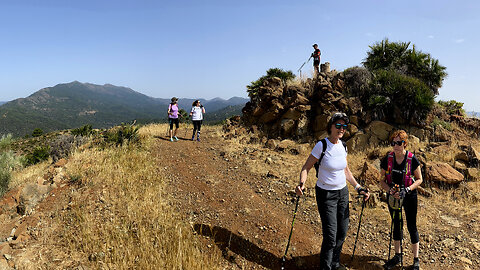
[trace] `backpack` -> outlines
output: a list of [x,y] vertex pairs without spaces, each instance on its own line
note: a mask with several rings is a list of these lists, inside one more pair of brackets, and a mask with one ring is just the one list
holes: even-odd
[[[318,179],[318,175],[319,167],[324,156],[327,148],[327,145],[326,138],[324,138],[320,140],[322,143],[322,152],[318,160],[314,165],[314,166],[316,170],[316,175]],[[342,143],[344,147],[346,152],[348,153],[347,146],[345,142],[341,140],[340,140]]]
[[[414,181],[412,176],[411,175],[411,169],[412,165],[413,153],[408,151],[407,152],[407,158],[404,170],[402,171],[404,176],[404,180],[402,188],[403,187],[407,187],[413,184]],[[393,151],[388,154],[388,165],[387,170],[385,174],[387,182],[387,183],[390,187],[392,184],[392,173],[394,162],[394,153]]]

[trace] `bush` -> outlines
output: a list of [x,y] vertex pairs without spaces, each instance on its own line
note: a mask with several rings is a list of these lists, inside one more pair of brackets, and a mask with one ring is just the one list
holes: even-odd
[[79,136],[87,137],[93,134],[94,133],[93,130],[92,125],[88,124],[78,128],[72,129],[71,132],[72,135]]
[[44,134],[42,133],[44,133],[42,129],[38,128],[35,128],[32,133],[32,137],[38,137],[42,135]]
[[50,155],[52,158],[53,162],[57,162],[60,158],[65,158],[72,152],[73,148],[82,145],[85,141],[84,137],[80,136],[75,136],[67,134],[63,134],[65,135],[61,135],[50,144]]
[[[418,124],[422,123],[433,106],[434,102],[434,95],[424,83],[418,79],[389,70],[377,70],[375,74],[371,89],[371,93],[367,95],[368,99],[364,104],[368,104],[369,109],[373,111],[375,117],[379,119],[385,118],[396,123],[409,122],[415,119]],[[394,115],[403,117],[403,119],[395,119]]]
[[385,39],[371,46],[366,58],[363,63],[363,64],[372,74],[378,70],[391,70],[403,75],[414,77],[425,83],[428,88],[432,91],[434,95],[438,95],[438,90],[442,85],[443,81],[447,75],[445,67],[439,64],[438,60],[432,58],[430,54],[417,51],[414,44],[410,50],[410,42],[391,42],[387,39]]
[[49,147],[40,146],[42,147],[37,147],[33,152],[33,153],[26,155],[25,160],[26,165],[33,165],[45,160],[47,160],[49,157]]
[[291,71],[286,71],[282,69],[278,68],[272,68],[266,71],[267,74],[261,77],[257,80],[250,83],[252,84],[248,85],[247,86],[247,91],[249,95],[250,98],[253,99],[257,97],[259,88],[262,86],[265,80],[273,77],[277,77],[281,79],[284,83],[284,84],[288,81],[294,79],[295,77],[294,73]]
[[436,118],[431,122],[432,127],[442,126],[444,128],[449,131],[452,131],[453,129],[451,123],[445,121],[438,118]]
[[371,73],[365,68],[356,66],[351,68],[344,70],[345,81],[346,87],[346,95],[350,97],[364,97],[368,92],[369,94],[371,83],[372,77]]
[[116,146],[120,146],[124,144],[124,143],[131,144],[137,143],[139,141],[139,137],[138,133],[139,127],[138,127],[134,125],[126,124],[122,124],[121,126],[112,128],[113,129],[108,130],[103,133],[104,142],[108,144],[115,144]]
[[0,140],[0,198],[8,190],[8,186],[11,179],[11,174],[12,170],[16,168],[21,167],[22,162],[22,158],[16,155],[9,149],[12,142],[12,137],[9,133],[9,135],[3,136]]
[[453,115],[465,115],[465,112],[463,108],[464,103],[455,101],[456,100],[444,101],[440,101],[442,100],[438,101],[438,104],[444,108],[448,114]]

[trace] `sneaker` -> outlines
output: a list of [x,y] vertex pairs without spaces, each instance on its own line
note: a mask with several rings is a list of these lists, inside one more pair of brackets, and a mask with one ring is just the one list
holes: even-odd
[[200,137],[197,136],[197,141],[200,142]]
[[419,260],[418,258],[414,258],[414,261],[411,269],[415,270],[419,270],[420,269],[419,264]]
[[388,270],[393,268],[395,266],[400,263],[402,254],[395,254],[395,256],[385,263],[384,268],[384,269]]
[[173,138],[170,138],[170,141],[173,142],[174,141]]
[[191,140],[194,141],[195,140],[195,136],[193,135]]
[[174,138],[177,142],[179,139],[175,136],[174,137]]

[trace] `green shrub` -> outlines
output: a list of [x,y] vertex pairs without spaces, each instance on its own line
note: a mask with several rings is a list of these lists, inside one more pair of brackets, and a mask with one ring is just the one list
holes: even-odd
[[[374,114],[377,118],[386,118],[391,121],[396,123],[409,122],[413,119],[422,124],[426,116],[433,106],[434,102],[434,94],[429,89],[427,85],[418,79],[405,75],[403,75],[391,70],[377,70],[374,75],[374,78],[372,82],[371,93],[364,98],[369,97],[363,104],[368,104],[368,108],[372,110]],[[398,119],[393,118],[394,115],[403,117]]]
[[247,91],[249,95],[250,98],[253,99],[257,97],[259,88],[262,86],[265,80],[273,77],[277,77],[281,79],[284,83],[284,84],[288,81],[294,79],[295,77],[294,73],[291,71],[286,71],[282,69],[278,68],[272,68],[268,70],[267,69],[266,75],[262,76],[258,80],[251,82],[251,84],[247,86]]
[[0,151],[6,151],[10,149],[10,145],[11,145],[13,141],[11,133],[6,135],[2,135],[2,137],[0,139]]
[[455,101],[456,100],[444,101],[441,100],[437,102],[439,105],[445,108],[446,112],[452,115],[465,115],[465,112],[463,108],[464,103]]
[[35,128],[32,133],[32,137],[38,137],[42,135],[44,134],[42,133],[44,133],[42,129],[38,128]]
[[47,160],[49,157],[49,147],[43,146],[41,146],[34,149],[34,150],[31,154],[27,154],[25,158],[26,165],[33,165],[45,160]]
[[87,137],[93,134],[94,133],[93,130],[92,125],[88,124],[78,128],[72,129],[71,132],[72,135],[79,136]]
[[442,126],[444,128],[449,131],[451,131],[453,130],[452,126],[450,122],[447,122],[438,118],[436,118],[431,122],[432,127]]
[[430,54],[417,51],[414,44],[410,50],[410,42],[391,42],[387,39],[382,40],[382,41],[370,46],[370,51],[367,52],[367,56],[363,63],[363,64],[372,74],[378,70],[391,70],[401,74],[416,78],[422,81],[432,91],[434,95],[438,95],[438,90],[442,85],[443,81],[447,75],[445,67],[439,64],[438,60],[432,58]]
[[8,186],[11,179],[11,173],[13,169],[21,167],[22,163],[22,158],[16,155],[9,149],[12,142],[12,137],[10,134],[5,136],[5,135],[0,138],[0,198],[8,190]]
[[116,146],[120,146],[124,144],[125,143],[130,144],[134,144],[138,142],[139,140],[139,135],[138,133],[139,127],[134,125],[128,124],[122,124],[121,126],[112,128],[113,129],[108,130],[103,133],[104,142],[108,144],[115,144]]

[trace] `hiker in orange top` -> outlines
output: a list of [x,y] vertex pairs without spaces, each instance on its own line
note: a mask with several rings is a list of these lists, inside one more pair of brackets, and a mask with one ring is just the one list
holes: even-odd
[[414,261],[411,269],[419,270],[419,236],[416,224],[418,200],[417,197],[417,189],[423,181],[420,168],[420,164],[416,157],[410,152],[405,150],[408,143],[408,134],[403,130],[396,130],[390,138],[393,151],[383,158],[381,162],[381,175],[384,176],[380,183],[381,188],[387,192],[388,200],[388,207],[392,220],[390,236],[390,243],[393,229],[393,234],[395,254],[392,258],[388,260],[384,266],[385,269],[391,269],[399,263],[403,265],[402,254],[403,223],[402,212],[402,208],[404,209],[407,226],[410,237]]
[[321,52],[319,48],[318,50],[318,45],[316,44],[313,45],[314,51],[311,55],[312,59],[313,57],[314,76],[317,77],[319,73],[320,58]]

